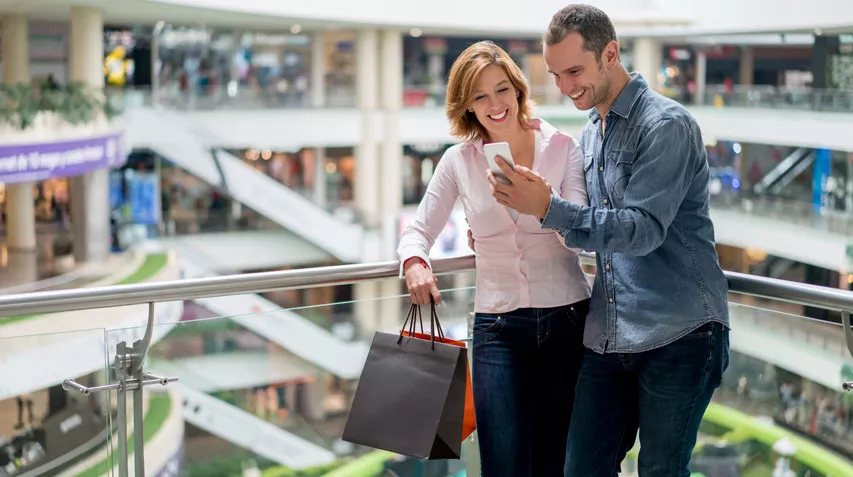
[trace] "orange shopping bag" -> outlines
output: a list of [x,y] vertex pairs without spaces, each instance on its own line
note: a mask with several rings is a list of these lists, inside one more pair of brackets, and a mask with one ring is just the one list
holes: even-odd
[[[466,343],[444,337],[435,309],[435,305],[431,304],[431,320],[433,324],[433,329],[437,329],[438,334],[423,333],[423,327],[421,321],[421,332],[414,332],[415,316],[416,312],[420,322],[420,309],[418,305],[413,305],[409,313],[403,326],[405,329],[407,322],[409,325],[409,330],[402,330],[402,336],[411,337],[427,340],[434,339],[439,342],[467,349]],[[474,407],[474,403],[470,365],[466,368],[466,387],[462,437],[463,441],[469,437],[476,429],[476,421]]]

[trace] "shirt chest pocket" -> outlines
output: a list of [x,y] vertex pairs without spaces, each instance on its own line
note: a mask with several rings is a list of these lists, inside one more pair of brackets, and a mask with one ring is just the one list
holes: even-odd
[[618,207],[623,206],[624,198],[626,189],[632,174],[633,166],[636,154],[632,151],[617,151],[609,151],[607,172],[605,174],[605,183],[610,197],[613,202],[613,206]]
[[595,182],[595,175],[591,173],[591,169],[594,161],[594,155],[591,153],[585,153],[584,158],[584,164],[583,166],[586,185],[588,196],[593,189]]

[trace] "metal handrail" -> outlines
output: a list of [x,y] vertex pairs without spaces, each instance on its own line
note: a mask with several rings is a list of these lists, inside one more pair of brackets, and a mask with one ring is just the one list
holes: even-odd
[[[138,284],[97,287],[69,290],[49,291],[0,296],[0,317],[60,312],[186,300],[272,291],[349,284],[366,281],[397,278],[399,273],[399,261],[357,264],[304,269],[187,279]],[[435,260],[432,264],[436,274],[456,273],[475,269],[473,255],[463,257]]]
[[[397,278],[399,273],[399,261],[382,262],[200,278],[139,284],[98,287],[71,290],[49,291],[0,296],[0,317],[113,307],[272,291],[349,284],[366,281]],[[731,292],[767,298],[831,310],[846,311],[853,310],[853,292],[838,289],[726,271]],[[433,260],[432,265],[437,275],[474,270],[475,263],[473,254],[461,257]],[[584,259],[592,256],[586,253]]]

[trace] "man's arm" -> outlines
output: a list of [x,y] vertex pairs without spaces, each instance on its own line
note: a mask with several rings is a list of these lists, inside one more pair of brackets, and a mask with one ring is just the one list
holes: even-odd
[[595,204],[587,207],[553,196],[547,213],[542,222],[543,227],[557,230],[565,239],[567,246],[608,253],[614,252],[640,256],[652,252],[664,242],[667,230],[672,222],[684,198],[703,156],[698,153],[702,146],[700,134],[681,120],[673,118],[663,118],[652,126],[638,146],[631,176],[626,187],[622,209],[612,209]]

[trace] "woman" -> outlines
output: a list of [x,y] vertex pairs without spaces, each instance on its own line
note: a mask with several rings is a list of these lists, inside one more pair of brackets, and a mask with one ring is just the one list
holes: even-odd
[[487,477],[562,476],[575,384],[584,350],[581,339],[591,290],[574,251],[566,248],[557,234],[542,229],[536,218],[514,213],[499,205],[492,196],[486,173],[488,166],[483,150],[483,143],[508,142],[515,163],[541,174],[564,199],[587,204],[582,155],[577,141],[540,119],[531,118],[528,87],[520,70],[506,52],[491,42],[479,42],[466,49],[452,66],[447,91],[447,114],[454,135],[463,141],[447,150],[439,163],[412,224],[404,232],[398,252],[410,295],[417,305],[441,300],[427,254],[446,224],[458,197],[464,210],[476,245],[476,287],[472,377],[483,475]]

